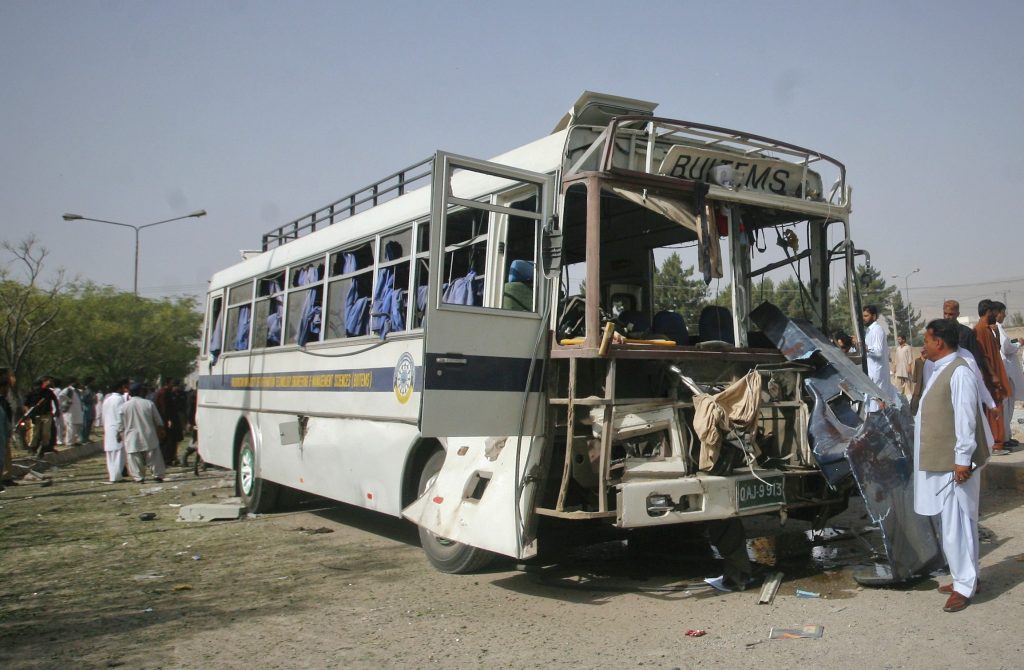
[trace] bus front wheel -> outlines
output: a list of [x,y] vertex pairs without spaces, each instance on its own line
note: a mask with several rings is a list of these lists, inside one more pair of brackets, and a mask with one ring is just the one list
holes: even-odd
[[[418,528],[422,547],[430,563],[438,570],[445,573],[462,574],[470,573],[480,570],[493,560],[494,555],[484,550],[443,538],[420,526]],[[445,452],[440,450],[432,454],[425,464],[421,473],[417,492],[419,497],[435,480],[445,460]]]
[[246,431],[239,444],[236,473],[236,491],[250,513],[266,513],[272,511],[276,503],[280,487],[276,484],[258,477],[257,473],[255,444],[251,431]]

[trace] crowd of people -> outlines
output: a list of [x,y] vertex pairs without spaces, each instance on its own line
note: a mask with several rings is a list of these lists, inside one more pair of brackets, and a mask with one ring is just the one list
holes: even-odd
[[[3,485],[11,483],[11,444],[13,436],[35,458],[40,459],[58,446],[72,446],[89,442],[94,428],[102,427],[104,450],[107,455],[109,482],[114,483],[127,479],[142,483],[148,474],[161,482],[167,465],[187,465],[188,457],[196,452],[194,423],[195,407],[195,392],[182,388],[175,379],[167,378],[152,392],[145,384],[120,381],[111,386],[105,394],[94,391],[92,378],[80,382],[73,378],[64,385],[49,375],[38,378],[18,409],[9,402],[11,377],[6,369],[0,369],[0,445],[4,445]],[[187,429],[192,431],[193,441],[179,461],[178,447]]]

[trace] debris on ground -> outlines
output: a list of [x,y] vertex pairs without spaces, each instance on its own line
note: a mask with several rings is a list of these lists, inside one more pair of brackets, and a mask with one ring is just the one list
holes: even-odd
[[759,599],[759,604],[771,604],[773,601],[780,587],[783,576],[783,572],[775,572],[766,579],[762,587]]
[[796,589],[796,596],[799,598],[820,598],[820,593],[800,589]]
[[216,520],[236,520],[241,517],[245,509],[243,505],[236,504],[197,503],[180,507],[178,516],[178,520],[189,522],[200,522]]
[[294,530],[308,535],[323,534],[333,533],[334,530],[326,527],[312,528],[308,528],[301,526],[293,529]]
[[818,639],[823,636],[823,626],[814,624],[791,627],[772,627],[770,631],[769,639],[774,640],[797,639],[803,638]]
[[690,629],[685,632],[685,635],[689,637],[701,637],[706,635],[706,631],[699,629]]
[[153,512],[144,512],[139,514],[139,519],[142,521],[147,521],[154,520],[157,515]]

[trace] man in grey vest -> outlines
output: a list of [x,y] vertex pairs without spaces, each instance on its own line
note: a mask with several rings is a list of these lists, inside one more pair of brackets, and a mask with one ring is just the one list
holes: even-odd
[[922,515],[939,517],[943,550],[953,582],[938,589],[949,596],[943,611],[956,612],[967,607],[978,586],[978,511],[981,476],[974,471],[987,461],[992,440],[981,404],[977,378],[967,363],[957,355],[959,336],[956,324],[947,320],[934,320],[927,325],[924,342],[925,357],[932,363],[925,371],[923,382],[924,389],[915,419],[915,511]]

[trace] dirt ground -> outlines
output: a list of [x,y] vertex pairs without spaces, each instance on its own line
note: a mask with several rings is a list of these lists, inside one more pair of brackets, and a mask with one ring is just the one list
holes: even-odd
[[[984,494],[981,595],[962,613],[945,614],[936,586],[947,579],[927,579],[904,589],[860,589],[845,567],[827,569],[807,559],[812,547],[797,541],[778,567],[787,575],[773,605],[757,605],[759,590],[721,594],[702,585],[702,578],[720,573],[719,565],[702,550],[628,549],[620,542],[573,548],[529,567],[502,560],[483,574],[460,576],[437,573],[424,559],[415,529],[404,521],[318,500],[293,502],[290,511],[229,522],[185,523],[176,521],[179,504],[222,502],[233,494],[231,473],[210,470],[197,477],[175,468],[164,484],[105,484],[102,455],[48,472],[53,484],[25,483],[0,493],[0,666],[8,670],[35,668],[619,668],[827,667],[832,668],[1020,668],[1024,643],[1024,510],[1020,494]],[[823,625],[821,639],[768,640],[772,626]],[[841,565],[866,554],[866,542],[854,537],[825,545]],[[867,523],[856,504],[835,523],[855,530]],[[802,526],[791,521],[784,537],[800,538]],[[798,598],[797,589],[820,593],[820,598]],[[687,629],[705,629],[704,637],[686,637]],[[155,520],[141,521],[143,512],[155,512]]]

